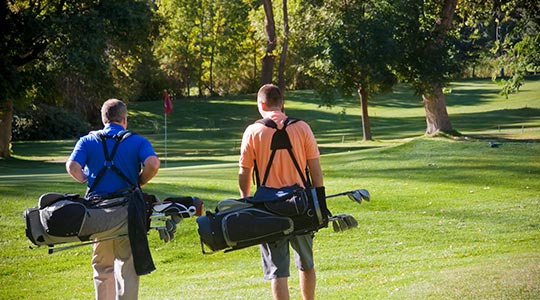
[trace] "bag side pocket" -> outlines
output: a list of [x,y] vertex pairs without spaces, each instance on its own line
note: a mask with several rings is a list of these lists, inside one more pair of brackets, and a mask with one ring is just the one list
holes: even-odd
[[81,203],[68,200],[61,200],[50,205],[40,210],[40,217],[43,227],[48,234],[55,236],[69,237],[70,236],[77,236],[85,219],[87,210],[85,206]]

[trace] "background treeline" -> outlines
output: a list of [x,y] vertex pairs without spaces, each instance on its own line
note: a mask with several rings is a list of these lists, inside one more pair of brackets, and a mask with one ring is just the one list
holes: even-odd
[[[82,120],[82,124],[99,125],[99,106],[105,98],[116,97],[131,101],[160,100],[164,89],[168,90],[174,98],[228,95],[254,92],[263,81],[279,82],[287,89],[316,89],[328,105],[336,93],[349,95],[362,92],[367,100],[369,94],[387,91],[398,82],[410,82],[419,95],[437,94],[431,88],[457,78],[490,76],[501,79],[503,93],[518,91],[525,74],[536,71],[540,64],[539,3],[533,0],[452,0],[440,1],[400,0],[390,1],[368,0],[234,0],[86,0],[82,1],[56,0],[7,0],[0,5],[1,57],[0,72],[0,124],[7,129],[7,124],[36,126],[31,114],[44,105],[59,107]],[[265,78],[262,65],[266,58],[276,62]],[[14,139],[38,138],[27,134],[15,134]],[[3,138],[0,144],[9,143],[9,139]]]

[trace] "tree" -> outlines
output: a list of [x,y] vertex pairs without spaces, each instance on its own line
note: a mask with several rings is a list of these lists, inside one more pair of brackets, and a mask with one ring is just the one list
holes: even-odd
[[197,84],[200,96],[207,94],[222,94],[244,90],[252,78],[244,75],[246,70],[250,69],[249,65],[252,46],[250,40],[249,13],[251,7],[243,1],[173,0],[165,0],[160,2],[158,12],[164,21],[160,27],[160,37],[155,44],[155,54],[161,63],[162,68],[168,76],[170,84],[181,95],[189,96],[192,84]]
[[[496,66],[496,77],[508,73],[513,74],[510,80],[503,79],[503,94],[518,90],[528,67],[540,65],[537,45],[540,40],[538,30],[540,6],[532,1],[502,1],[498,0],[486,1],[471,0],[461,1],[458,8],[456,0],[445,0],[441,3],[437,1],[406,1],[396,2],[403,8],[396,10],[401,13],[403,27],[399,31],[405,33],[398,37],[405,53],[404,59],[395,67],[402,78],[411,83],[416,90],[422,97],[426,113],[426,135],[435,135],[441,132],[449,134],[459,134],[452,126],[446,108],[446,100],[442,89],[452,78],[458,78],[469,63],[486,50],[481,50],[475,42],[485,49],[489,49],[495,61],[499,62]],[[483,36],[493,35],[492,48]],[[463,41],[472,41],[468,45]],[[488,32],[493,28],[493,33]]]
[[272,81],[275,56],[274,52],[277,46],[277,40],[275,24],[273,9],[271,0],[263,0],[263,6],[265,14],[265,21],[264,30],[266,38],[266,50],[262,61],[261,80],[261,84],[271,83]]
[[456,134],[451,124],[446,107],[446,101],[443,89],[453,75],[459,71],[458,67],[460,62],[454,59],[455,49],[449,36],[453,33],[451,25],[458,0],[445,0],[441,3],[437,1],[418,1],[402,1],[397,3],[396,10],[400,19],[397,40],[401,46],[403,53],[396,65],[397,72],[403,80],[410,82],[415,89],[417,93],[421,95],[426,114],[426,135],[433,135],[443,132],[451,134]]
[[518,92],[528,72],[535,72],[540,65],[540,50],[538,46],[540,42],[540,4],[536,1],[501,1],[495,0],[489,1],[469,0],[461,3],[458,13],[461,22],[474,29],[483,30],[482,33],[490,38],[491,43],[487,44],[483,51],[477,51],[489,57],[493,64],[492,76],[494,80],[500,82],[502,87],[501,93],[507,96],[511,93]]
[[387,1],[358,1],[326,1],[318,10],[318,14],[314,15],[319,20],[308,20],[308,23],[317,24],[311,31],[322,33],[316,36],[312,42],[315,47],[308,50],[312,59],[309,66],[309,74],[319,82],[317,86],[319,91],[327,101],[331,101],[335,91],[341,94],[347,95],[358,94],[362,111],[362,118],[363,140],[372,140],[371,125],[368,113],[368,100],[372,93],[388,91],[396,82],[396,78],[392,72],[391,67],[397,53],[397,46],[393,38],[394,34],[393,29],[394,11]]
[[[260,25],[260,22],[254,21],[256,28],[263,27],[265,46],[263,53],[261,76],[261,84],[274,82],[274,67],[276,58],[280,52],[277,74],[277,84],[284,94],[288,82],[287,73],[290,66],[286,63],[289,59],[290,38],[289,3],[292,2],[293,7],[298,6],[301,1],[295,0],[291,1],[285,0],[281,0],[281,10],[275,11],[271,0],[264,0],[262,7],[264,14],[264,25]],[[293,11],[293,18],[297,19],[297,23],[302,23],[302,16]],[[276,20],[281,20],[282,27],[276,27]],[[278,44],[278,35],[282,39]]]
[[251,58],[254,40],[251,38],[253,30],[249,22],[249,13],[252,8],[249,4],[242,1],[223,1],[212,1],[213,5],[217,5],[216,9],[220,12],[216,15],[214,24],[215,56],[213,64],[214,73],[213,80],[214,92],[220,95],[248,91],[251,87],[255,78],[251,76],[249,70],[251,70]]
[[0,61],[0,125],[0,156],[9,158],[10,154],[11,126],[14,105],[27,105],[33,102],[40,102],[62,106],[72,106],[79,113],[87,108],[90,114],[97,111],[96,101],[101,101],[111,91],[117,91],[114,74],[127,74],[137,66],[138,59],[149,45],[148,40],[152,25],[152,10],[147,1],[112,0],[96,1],[24,1],[5,1],[0,4],[0,49],[3,54]]
[[39,54],[43,52],[47,45],[47,41],[41,37],[41,30],[38,29],[45,20],[32,17],[39,9],[30,7],[31,8],[20,7],[18,13],[13,12],[13,8],[18,8],[13,4],[8,5],[8,1],[3,1],[0,5],[0,51],[2,55],[0,63],[0,157],[10,157],[11,127],[13,115],[13,107],[14,99],[22,97],[22,91],[20,88],[24,83],[25,71],[20,69],[27,64],[37,59]]
[[[454,131],[450,121],[446,107],[446,100],[442,88],[444,79],[430,81],[430,80],[423,81],[422,85],[431,85],[422,90],[422,97],[426,114],[426,122],[427,124],[426,135],[433,135],[439,132],[453,133]],[[457,3],[457,0],[444,0],[441,8],[440,16],[436,21],[434,27],[434,34],[432,39],[428,41],[426,47],[427,55],[433,54],[440,57],[438,54],[445,50],[445,39],[452,23],[453,18]],[[446,61],[442,57],[440,61]]]
[[279,68],[278,75],[278,85],[283,94],[285,91],[285,87],[286,83],[285,76],[286,61],[289,43],[289,28],[288,13],[288,9],[287,0],[282,0],[283,24],[283,39],[282,48],[280,56]]

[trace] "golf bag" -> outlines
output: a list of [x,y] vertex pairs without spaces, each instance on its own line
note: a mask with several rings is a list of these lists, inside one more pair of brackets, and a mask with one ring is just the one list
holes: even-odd
[[[76,194],[45,193],[39,197],[38,206],[26,209],[23,214],[26,221],[26,236],[36,246],[47,246],[52,247],[59,244],[89,241],[104,240],[127,236],[128,232],[128,197],[119,197],[94,201],[83,198]],[[203,204],[201,200],[195,197],[178,197],[168,198],[161,202],[157,202],[156,196],[148,194],[143,194],[145,203],[147,207],[146,216],[147,231],[152,228],[159,231],[161,239],[167,242],[171,240],[176,229],[176,225],[183,219],[202,214]]]
[[198,228],[198,232],[200,236],[202,251],[206,255],[205,246],[209,247],[213,252],[228,248],[231,248],[228,251],[247,247],[269,241],[280,239],[292,233],[294,226],[292,220],[287,217],[281,217],[260,209],[253,208],[249,206],[238,209],[232,208],[228,210],[213,213],[209,211],[203,216],[197,218]]
[[[206,254],[205,245],[213,252],[228,248],[226,252],[263,243],[267,243],[290,236],[303,234],[316,231],[328,225],[328,219],[331,214],[327,208],[324,187],[312,188],[307,170],[305,176],[292,152],[292,145],[285,129],[289,125],[299,120],[287,118],[282,129],[277,129],[277,124],[269,119],[256,121],[276,130],[272,139],[271,148],[272,152],[261,184],[255,162],[255,175],[258,188],[253,197],[237,200],[225,200],[219,203],[215,213],[208,212],[203,216],[197,218],[198,230],[201,242],[202,252]],[[295,185],[278,189],[265,186],[276,150],[287,150],[306,188]]]
[[[327,226],[328,222],[328,212],[324,195],[324,187],[315,189],[297,189],[270,201],[260,202],[251,197],[237,200],[229,199],[219,202],[215,212],[206,211],[206,215],[197,218],[198,230],[203,254],[210,253],[225,249],[225,252],[241,249],[263,243],[267,243],[291,236],[309,233]],[[211,250],[210,252],[205,251],[205,246]]]
[[32,243],[38,246],[44,245],[51,246],[66,243],[87,241],[97,239],[102,239],[127,235],[127,218],[128,212],[127,207],[127,200],[123,197],[103,200],[99,203],[93,204],[93,202],[74,194],[47,193],[40,196],[38,202],[38,206],[26,209],[23,214],[26,221],[26,235]]

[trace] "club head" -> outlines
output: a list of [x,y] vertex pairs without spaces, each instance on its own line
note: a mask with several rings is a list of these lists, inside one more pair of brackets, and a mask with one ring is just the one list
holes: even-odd
[[370,194],[368,190],[364,189],[360,189],[359,192],[363,200],[368,201],[369,203],[370,199]]
[[349,198],[350,199],[360,204],[362,201],[363,200],[370,202],[370,195],[368,191],[364,189],[360,189],[351,192],[347,194]]
[[339,214],[333,216],[328,220],[332,222],[332,225],[334,232],[340,232],[354,228],[358,227],[358,223],[356,219],[351,215],[347,214]]

